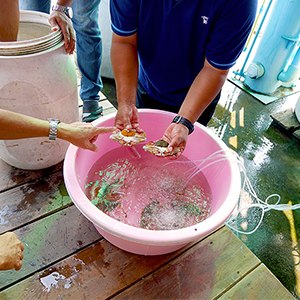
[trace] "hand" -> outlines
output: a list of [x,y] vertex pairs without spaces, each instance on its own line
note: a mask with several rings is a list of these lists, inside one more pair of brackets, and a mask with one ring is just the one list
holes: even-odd
[[96,152],[100,149],[93,143],[97,140],[98,135],[108,133],[113,131],[116,129],[113,127],[96,127],[89,123],[76,122],[71,124],[60,123],[58,127],[58,137],[66,140],[78,147]]
[[14,269],[17,271],[21,269],[22,265],[23,254],[24,246],[23,244],[14,233],[10,232],[7,232],[7,233],[0,235],[0,270],[7,270]]
[[181,151],[176,153],[171,157],[177,158],[181,155],[185,148],[187,142],[188,136],[189,131],[188,130],[184,125],[176,123],[171,123],[166,130],[163,136],[163,139],[169,143],[168,150],[166,151],[170,152],[174,149],[178,147]]
[[67,17],[65,13],[60,11],[52,11],[49,17],[49,22],[51,26],[52,31],[56,31],[60,28],[62,32],[64,39],[65,48],[67,53],[72,55],[75,48],[75,44],[76,40],[75,39],[75,35],[71,20]]
[[139,120],[138,111],[135,105],[121,104],[118,108],[117,114],[115,120],[115,127],[119,130],[128,129],[126,130],[135,129],[137,133],[141,133],[144,131],[143,130],[139,128]]

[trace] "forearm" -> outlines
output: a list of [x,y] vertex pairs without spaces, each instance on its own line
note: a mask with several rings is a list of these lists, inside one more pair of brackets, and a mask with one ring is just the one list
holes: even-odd
[[113,34],[112,44],[111,49],[111,58],[114,75],[116,83],[117,97],[119,105],[125,104],[130,105],[135,105],[136,97],[137,86],[138,76],[138,59],[136,41],[136,35],[127,38],[120,37]]
[[9,111],[0,109],[0,139],[14,139],[49,136],[50,125],[48,121],[41,120],[31,117]]
[[[50,126],[49,122],[45,120],[41,120],[36,118],[20,114],[5,110],[0,109],[0,140],[19,139],[25,138],[44,137],[49,137]],[[72,126],[72,124],[66,124],[62,122],[58,124],[57,135],[58,138],[63,139],[68,141],[77,138],[78,134],[81,139],[80,130],[76,127]]]
[[0,0],[0,7],[1,5],[0,14],[0,41],[16,41],[17,39],[18,32],[19,28],[19,4],[18,0]]
[[75,0],[57,0],[56,4],[63,6],[67,6],[71,7],[74,1]]
[[204,66],[194,81],[182,105],[178,114],[188,119],[194,124],[207,107],[214,99],[220,91],[226,79],[229,70],[218,70],[214,68],[206,61]]

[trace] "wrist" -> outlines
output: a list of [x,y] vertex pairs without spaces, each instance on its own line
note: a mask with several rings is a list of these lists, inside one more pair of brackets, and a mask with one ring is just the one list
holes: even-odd
[[69,6],[65,4],[65,5],[58,3],[54,4],[53,4],[51,8],[51,11],[58,11],[64,13],[67,17],[71,19],[73,16],[73,12],[71,6]]
[[57,130],[57,138],[65,140],[69,141],[68,140],[69,138],[68,133],[67,124],[66,124],[62,122],[61,121],[58,125]]
[[126,106],[128,107],[129,106],[133,107],[132,106],[136,107],[136,102],[135,98],[125,98],[127,99],[122,99],[118,100],[118,107],[121,106],[121,107],[123,106],[127,107]]
[[57,0],[55,4],[62,6],[71,7],[74,1],[75,0]]
[[194,130],[194,125],[191,121],[187,119],[182,116],[177,115],[177,117],[176,115],[172,121],[172,123],[182,124],[183,125],[187,128],[189,132],[188,134],[191,134]]

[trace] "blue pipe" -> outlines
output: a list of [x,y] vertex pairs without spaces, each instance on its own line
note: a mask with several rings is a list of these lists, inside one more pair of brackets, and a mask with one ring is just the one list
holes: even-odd
[[[258,29],[256,33],[253,41],[251,45],[248,53],[246,57],[243,65],[240,71],[238,72],[234,72],[236,71],[232,72],[237,75],[245,77],[244,76],[245,74],[244,69],[247,62],[251,53],[258,36],[260,32],[261,28],[262,27],[269,10],[271,5],[273,1],[274,0],[270,0],[265,12],[265,13],[260,24]],[[263,9],[263,5],[262,4],[261,10]]]
[[294,81],[297,77],[299,72],[300,66],[300,48],[298,48],[298,50],[292,62],[286,71],[282,71],[278,76],[278,80],[282,82],[289,82]]

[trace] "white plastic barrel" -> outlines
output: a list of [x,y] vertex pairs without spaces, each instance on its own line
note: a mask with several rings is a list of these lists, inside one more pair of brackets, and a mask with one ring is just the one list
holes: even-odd
[[[20,11],[20,28],[17,42],[0,42],[0,108],[47,120],[47,118],[56,118],[66,123],[79,121],[76,65],[73,56],[66,54],[61,31],[52,32],[48,20],[48,15],[43,13],[30,11]],[[34,170],[46,168],[54,165],[63,160],[69,144],[62,140],[51,141],[47,137],[30,139],[0,141],[0,158],[10,165],[21,169]]]

